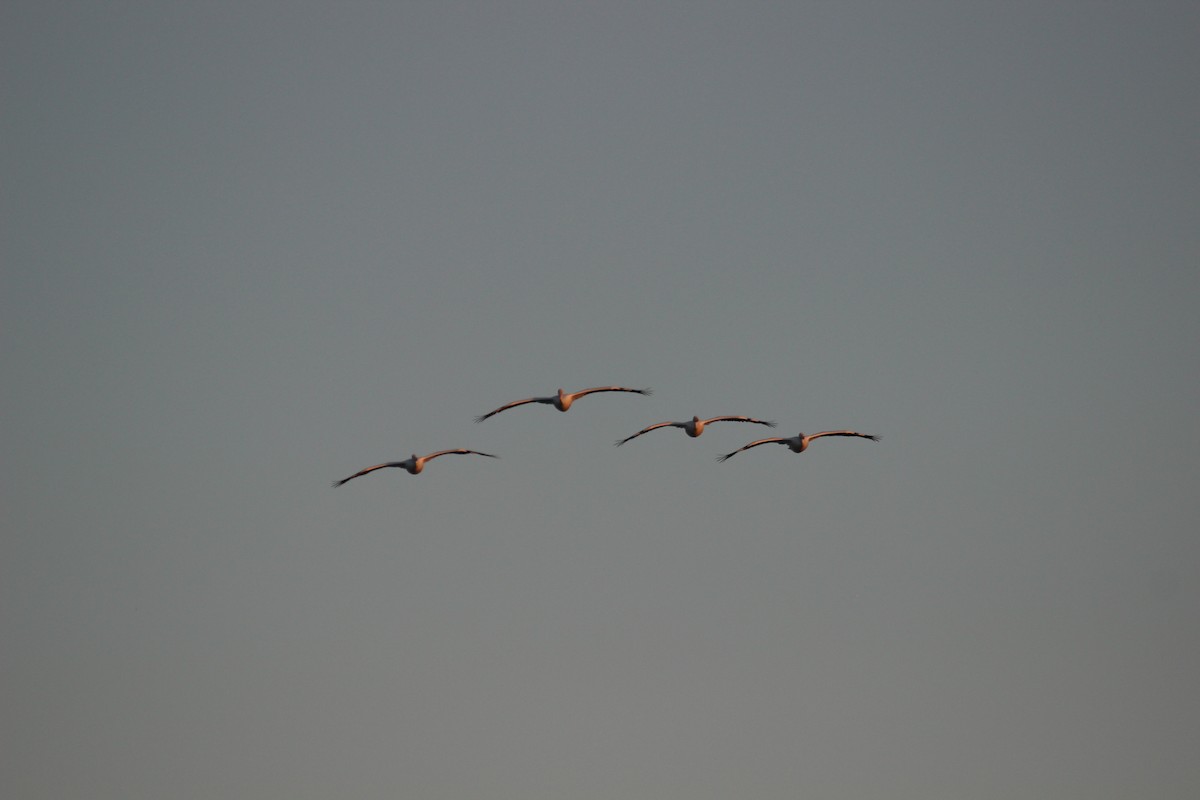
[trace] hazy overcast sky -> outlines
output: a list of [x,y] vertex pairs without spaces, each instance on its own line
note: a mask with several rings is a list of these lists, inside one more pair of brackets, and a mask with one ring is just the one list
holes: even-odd
[[[1192,798],[1200,796],[1200,6],[1193,2],[347,2],[10,2],[0,12],[0,356],[3,364],[0,481],[0,796],[33,800],[422,798],[509,800]],[[772,445],[717,464],[714,457],[770,432],[754,425],[716,424],[696,440],[670,428],[612,447],[646,424],[738,413],[778,420],[780,435],[849,427],[883,439],[821,439],[801,456]],[[654,388],[652,397],[603,393],[564,413],[530,404],[475,425],[472,418],[513,399],[606,384]],[[386,469],[335,489],[329,483],[372,464],[457,446],[502,456],[438,458],[419,476]]]

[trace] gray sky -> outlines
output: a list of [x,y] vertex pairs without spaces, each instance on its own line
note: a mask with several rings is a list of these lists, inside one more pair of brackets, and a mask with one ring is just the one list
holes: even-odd
[[[0,601],[0,795],[24,798],[513,798],[1193,798],[1200,794],[1200,462],[1200,320],[1200,64],[1195,3],[7,3],[0,17],[3,379]],[[801,456],[769,446],[714,462],[766,430],[728,422],[693,440],[670,428],[612,447],[645,424],[741,413],[777,420],[783,435],[849,426],[883,440],[821,439]],[[476,426],[473,417],[516,398],[607,384],[654,387],[654,396],[598,394],[563,415],[544,405],[516,408]],[[419,476],[387,469],[333,490],[329,483],[372,464],[455,446],[501,455],[437,459]]]

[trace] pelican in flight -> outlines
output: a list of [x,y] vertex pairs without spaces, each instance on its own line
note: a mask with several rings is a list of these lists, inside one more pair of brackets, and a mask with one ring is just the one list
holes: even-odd
[[414,454],[409,458],[403,461],[391,462],[380,464],[364,469],[344,479],[334,482],[335,487],[340,486],[355,478],[363,476],[380,469],[392,467],[405,469],[411,474],[415,475],[422,472],[427,462],[442,455],[451,454],[475,454],[495,458],[500,458],[491,454],[465,449],[450,449],[432,453],[424,456],[418,456]]
[[675,422],[669,421],[649,426],[630,436],[616,442],[616,447],[653,430],[665,427],[673,427],[683,429],[689,437],[696,438],[703,433],[705,426],[714,422],[727,421],[747,422],[775,428],[776,423],[744,416],[720,416],[702,420],[694,415],[690,421]]
[[541,397],[534,397],[508,403],[475,419],[477,423],[508,409],[531,403],[551,404],[560,411],[565,412],[570,408],[574,401],[589,394],[603,392],[626,392],[647,395],[652,393],[650,389],[634,389],[614,386],[591,388],[567,394],[560,387],[556,395]]
[[879,436],[860,433],[848,430],[839,431],[828,431],[806,435],[801,433],[794,437],[779,437],[767,438],[753,441],[732,452],[718,457],[718,461],[725,461],[738,453],[760,445],[774,443],[787,446],[792,452],[799,453],[805,451],[814,439],[829,436],[857,437],[879,442]]

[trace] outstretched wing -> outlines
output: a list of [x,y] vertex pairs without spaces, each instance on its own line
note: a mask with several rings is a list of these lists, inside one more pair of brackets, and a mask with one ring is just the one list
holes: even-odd
[[616,442],[615,445],[619,446],[635,438],[658,428],[675,425],[676,423],[668,421],[649,426],[630,436]]
[[855,437],[868,439],[874,441],[879,441],[880,437],[875,435],[870,435],[848,430],[842,430],[838,431],[827,431],[814,434],[807,437],[809,440],[829,436]]
[[753,441],[730,453],[723,455],[717,457],[717,460],[722,462],[729,459],[738,453],[764,444],[773,443],[786,443],[789,439],[781,437],[772,437]]
[[481,422],[505,410],[526,404],[533,403],[552,403],[554,398],[538,397],[534,397],[511,402],[485,414],[475,418],[476,423]]
[[770,421],[762,420],[745,416],[721,416],[708,419],[703,421],[705,425],[720,421],[734,421],[758,424],[773,428],[776,427],[776,422]]
[[499,458],[499,457],[491,454],[461,448],[459,449],[451,449],[440,451],[424,456],[424,460],[427,461],[446,454],[475,454],[495,458]]
[[577,399],[592,393],[607,392],[624,392],[635,393],[643,395],[648,395],[652,394],[652,390],[648,388],[646,389],[638,389],[613,386],[608,387],[596,387],[587,389],[569,394],[572,399]]
[[379,464],[362,470],[344,479],[333,483],[334,488],[340,486],[355,478],[363,476],[380,469],[390,467],[399,467],[403,466],[404,462],[390,462]]

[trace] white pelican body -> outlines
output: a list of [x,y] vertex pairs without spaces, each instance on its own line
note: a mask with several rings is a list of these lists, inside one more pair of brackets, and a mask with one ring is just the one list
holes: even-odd
[[765,444],[774,443],[787,446],[794,453],[803,453],[812,441],[818,438],[829,436],[859,437],[878,442],[880,437],[847,430],[840,431],[828,431],[807,435],[801,433],[794,437],[781,437],[767,438],[751,442],[732,452],[718,457],[717,461],[726,461],[737,453]]
[[334,486],[340,486],[353,479],[384,468],[402,468],[414,475],[421,473],[428,461],[446,454],[475,454],[495,458],[499,457],[494,455],[465,449],[451,449],[436,452],[425,456],[418,456],[414,454],[407,460],[395,462],[389,462],[373,466],[362,470],[344,479],[335,482]]
[[589,394],[603,392],[626,392],[647,395],[651,394],[651,389],[636,389],[612,386],[610,387],[595,387],[571,393],[564,393],[563,389],[559,388],[556,395],[541,397],[534,397],[512,402],[504,405],[475,419],[476,422],[481,422],[503,411],[522,405],[531,403],[550,404],[560,411],[565,412],[570,408],[574,401]]
[[691,420],[679,422],[664,422],[649,426],[630,436],[614,443],[619,446],[650,431],[665,427],[682,428],[689,437],[695,438],[700,436],[708,424],[721,421],[732,421],[745,422],[763,425],[770,427],[775,427],[775,422],[761,420],[744,416],[719,416],[702,420],[694,415]]

